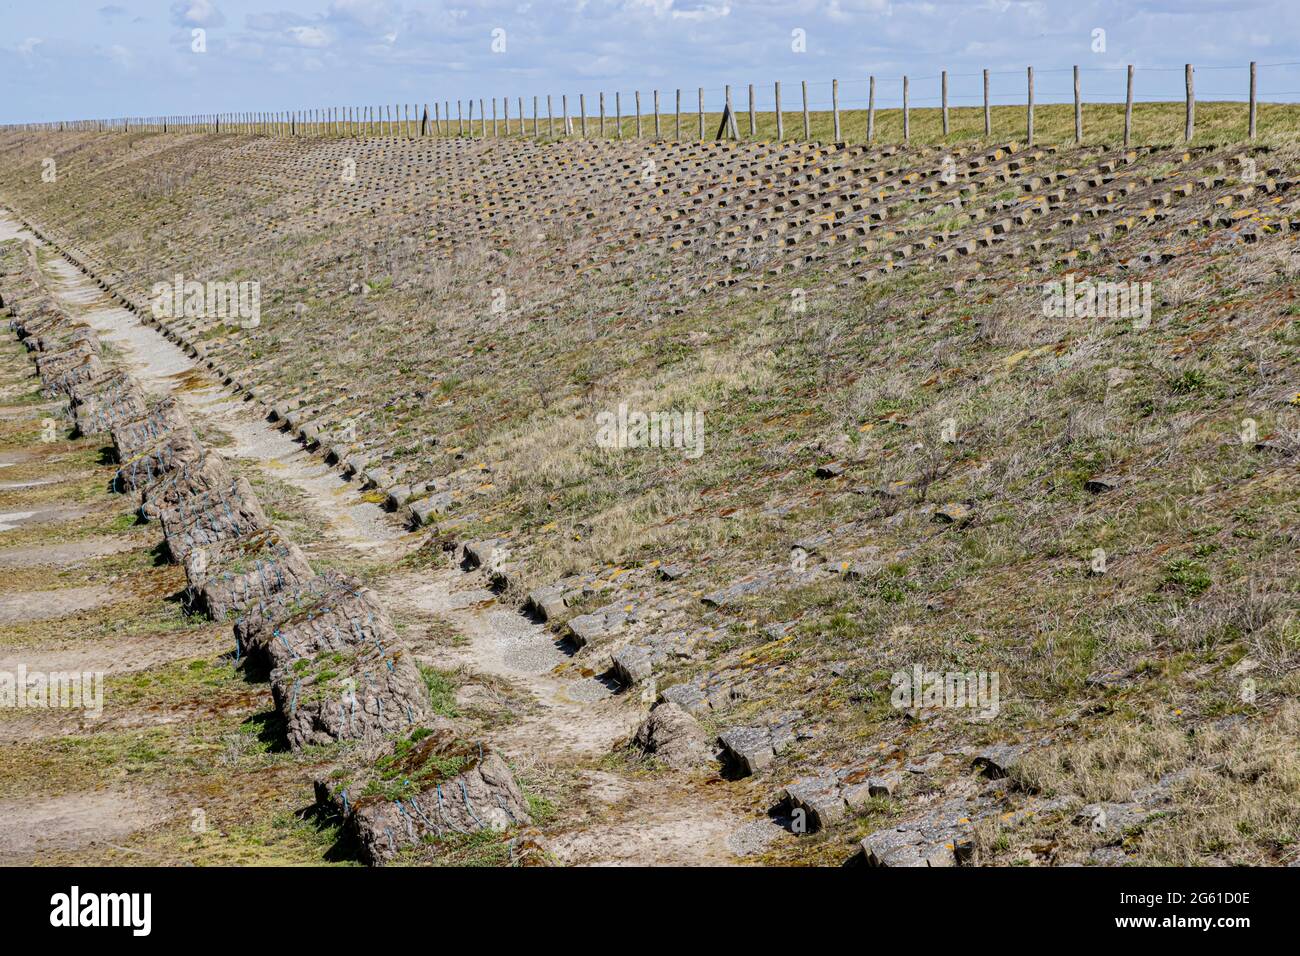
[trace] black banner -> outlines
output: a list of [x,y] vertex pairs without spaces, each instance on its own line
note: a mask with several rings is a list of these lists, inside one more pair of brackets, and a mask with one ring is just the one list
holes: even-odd
[[10,933],[111,938],[129,943],[286,939],[337,944],[399,929],[403,937],[444,927],[478,925],[529,934],[588,923],[621,934],[652,915],[656,936],[675,925],[698,928],[703,912],[725,920],[730,912],[759,934],[799,925],[805,933],[815,913],[820,932],[841,928],[849,938],[914,938],[928,926],[940,932],[939,941],[966,930],[1012,940],[1040,929],[1071,941],[1126,937],[1182,939],[1194,933],[1223,944],[1258,929],[1282,932],[1300,884],[1298,870],[1092,868],[733,870],[430,869],[12,869],[0,870],[0,912]]

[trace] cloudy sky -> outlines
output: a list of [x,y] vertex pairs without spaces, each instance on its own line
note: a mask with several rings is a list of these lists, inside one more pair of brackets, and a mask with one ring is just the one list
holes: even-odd
[[788,84],[787,109],[794,105],[798,81],[809,80],[814,107],[828,103],[831,77],[840,78],[846,107],[865,102],[865,76],[880,76],[880,105],[898,101],[898,76],[911,75],[915,106],[937,102],[939,70],[948,69],[954,105],[980,102],[979,69],[990,68],[995,102],[1023,102],[1024,66],[1034,64],[1039,101],[1069,98],[1071,64],[1083,66],[1085,98],[1123,99],[1125,63],[1137,64],[1139,99],[1181,97],[1183,62],[1196,63],[1199,98],[1242,98],[1246,88],[1246,62],[1259,61],[1261,98],[1300,101],[1300,4],[1295,0],[624,0],[41,0],[0,0],[0,49],[5,67],[0,83],[0,122],[172,113],[283,109],[506,96],[556,95],[585,93],[593,110],[597,91],[622,91],[626,105],[633,90],[685,88],[690,104],[701,85],[710,105],[720,102],[723,84],[759,86],[760,105],[770,101],[773,80]]

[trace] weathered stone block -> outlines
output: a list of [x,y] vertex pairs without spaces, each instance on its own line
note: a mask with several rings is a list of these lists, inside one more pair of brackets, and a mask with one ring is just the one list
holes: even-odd
[[479,745],[458,738],[444,720],[396,740],[360,752],[367,765],[356,769],[357,756],[332,776],[315,784],[319,801],[333,806],[344,818],[344,825],[355,835],[365,861],[378,866],[390,861],[405,848],[416,847],[427,839],[490,830],[498,831],[531,824],[526,799],[503,758]]
[[[275,667],[270,675],[274,701],[285,722],[287,739],[294,749],[348,739],[372,739],[410,730],[434,718],[426,685],[411,656],[404,649],[361,643],[342,650],[320,652],[313,657],[295,657]],[[268,649],[274,646],[278,637],[268,642]]]
[[303,552],[273,527],[191,551],[184,563],[189,586],[198,593],[209,613],[215,620],[223,620],[248,608],[273,602],[279,594],[300,587],[315,575]]
[[653,671],[651,655],[642,646],[628,645],[615,652],[612,657],[613,670],[622,684],[630,686],[650,677]]
[[749,776],[769,765],[775,757],[769,730],[765,727],[739,727],[725,732],[719,736],[719,742],[724,752],[724,761],[730,764],[741,776]]
[[686,770],[702,766],[711,759],[712,753],[703,730],[695,719],[685,710],[672,702],[664,702],[656,705],[638,728],[632,743],[644,752],[655,756],[673,769]]
[[159,518],[170,551],[176,561],[183,563],[191,549],[268,528],[268,521],[247,479],[239,478],[233,484],[218,491],[183,500],[174,507],[160,511]]
[[805,816],[809,832],[814,832],[839,822],[845,818],[847,807],[839,783],[833,775],[802,780],[785,787],[784,798],[791,812],[802,811]]

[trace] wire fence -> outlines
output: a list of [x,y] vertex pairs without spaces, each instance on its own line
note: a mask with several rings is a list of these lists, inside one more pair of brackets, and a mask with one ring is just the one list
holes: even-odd
[[993,135],[992,115],[1023,106],[1025,138],[1033,142],[1035,107],[1074,104],[1076,140],[1084,140],[1083,107],[1124,104],[1124,143],[1131,140],[1133,107],[1182,101],[1185,107],[1184,139],[1194,138],[1196,103],[1244,103],[1248,138],[1257,136],[1259,103],[1286,104],[1300,97],[1300,61],[1241,66],[1183,67],[1078,67],[882,76],[715,87],[603,91],[524,96],[496,96],[413,103],[325,106],[304,109],[60,120],[2,126],[6,130],[152,132],[224,132],[286,137],[386,136],[588,138],[706,139],[730,135],[739,138],[813,139],[814,124],[823,138],[875,140],[879,131],[876,115],[889,113],[904,142],[911,138],[913,114],[930,122],[938,118],[947,137],[953,112],[984,111],[983,133]]

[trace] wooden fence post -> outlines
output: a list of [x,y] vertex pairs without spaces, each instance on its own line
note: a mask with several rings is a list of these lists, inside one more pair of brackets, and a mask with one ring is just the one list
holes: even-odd
[[570,124],[567,106],[567,94],[562,94],[562,132],[565,137],[570,136]]
[[698,128],[700,141],[705,140],[704,107],[704,88],[700,87],[698,90]]
[[1127,148],[1130,143],[1132,124],[1134,81],[1134,66],[1130,63],[1127,67],[1126,92],[1126,102],[1124,124],[1123,145]]
[[1185,65],[1186,107],[1185,141],[1191,143],[1194,133],[1194,126],[1195,102],[1193,68],[1190,63]]
[[662,141],[661,124],[661,113],[659,89],[652,90],[652,98],[654,122],[654,132],[655,142]]
[[598,93],[599,105],[599,132],[600,138],[604,139],[606,135],[605,95],[603,91]]
[[1257,83],[1257,66],[1255,61],[1251,61],[1249,67],[1249,111],[1248,134],[1251,140],[1256,139]]
[[580,123],[581,137],[587,139],[587,120],[585,108],[585,93],[580,93]]
[[802,81],[803,136],[805,143],[811,139],[810,121],[807,80]]
[[617,130],[616,137],[622,140],[621,113],[621,96],[619,91],[615,91],[615,98],[616,126]]
[[1027,69],[1027,144],[1032,147],[1034,139],[1034,107],[1033,84],[1033,69],[1030,65]]
[[909,98],[909,79],[905,74],[902,79],[903,87],[903,138],[905,143],[909,142],[910,138],[910,121]]
[[875,94],[876,84],[874,75],[870,75],[869,80],[868,113],[867,116],[867,140],[869,144],[874,141],[875,131]]
[[676,91],[675,135],[677,143],[682,141],[681,120],[681,90],[679,87]]
[[984,114],[984,131],[986,138],[991,136],[991,113],[990,100],[989,71],[986,67],[983,71],[983,92]]
[[754,86],[751,82],[748,86],[748,103],[749,125],[749,138],[752,140],[756,138],[756,122],[755,99],[755,91]]
[[1075,138],[1076,144],[1081,144],[1083,137],[1083,126],[1082,122],[1080,72],[1078,65],[1074,65],[1073,71],[1074,112]]
[[552,105],[552,96],[548,94],[547,96],[548,118],[548,135],[554,138],[554,119]]
[[839,95],[838,80],[833,78],[832,83],[833,130],[833,134],[834,142],[838,143],[842,142],[839,103]]
[[775,104],[777,135],[777,142],[783,141],[784,136],[783,115],[781,105],[781,88],[780,81],[775,81]]
[[636,138],[638,139],[642,138],[642,115],[640,94],[639,90],[635,92]]
[[947,70],[941,71],[941,96],[942,118],[942,131],[945,138],[949,136],[950,129],[948,97],[948,79]]

